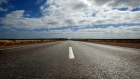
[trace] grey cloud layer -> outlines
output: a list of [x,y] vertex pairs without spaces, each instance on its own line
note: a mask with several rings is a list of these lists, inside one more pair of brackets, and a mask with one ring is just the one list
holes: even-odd
[[116,7],[134,7],[132,8],[137,7],[139,7],[140,5],[140,0],[87,0],[90,1],[94,4],[96,4],[100,6],[107,5],[107,6]]

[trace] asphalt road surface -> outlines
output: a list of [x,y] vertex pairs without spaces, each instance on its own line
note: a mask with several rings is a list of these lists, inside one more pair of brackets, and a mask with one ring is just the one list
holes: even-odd
[[82,42],[76,41],[60,41],[62,42],[57,42],[42,44],[23,47],[8,49],[4,50],[0,50],[0,79],[140,79],[140,49],[121,47],[106,45],[91,43]]

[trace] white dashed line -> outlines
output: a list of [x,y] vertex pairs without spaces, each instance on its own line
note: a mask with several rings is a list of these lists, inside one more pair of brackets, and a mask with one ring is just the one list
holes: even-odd
[[69,59],[74,59],[75,58],[73,52],[72,47],[69,47]]

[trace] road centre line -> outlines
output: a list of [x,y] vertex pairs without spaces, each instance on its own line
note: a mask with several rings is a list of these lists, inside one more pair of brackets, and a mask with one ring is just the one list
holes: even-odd
[[73,52],[72,47],[69,47],[69,59],[74,59],[75,58]]

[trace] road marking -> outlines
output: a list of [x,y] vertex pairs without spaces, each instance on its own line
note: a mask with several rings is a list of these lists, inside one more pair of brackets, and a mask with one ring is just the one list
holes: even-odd
[[75,58],[73,52],[72,47],[69,47],[69,59],[74,59]]

